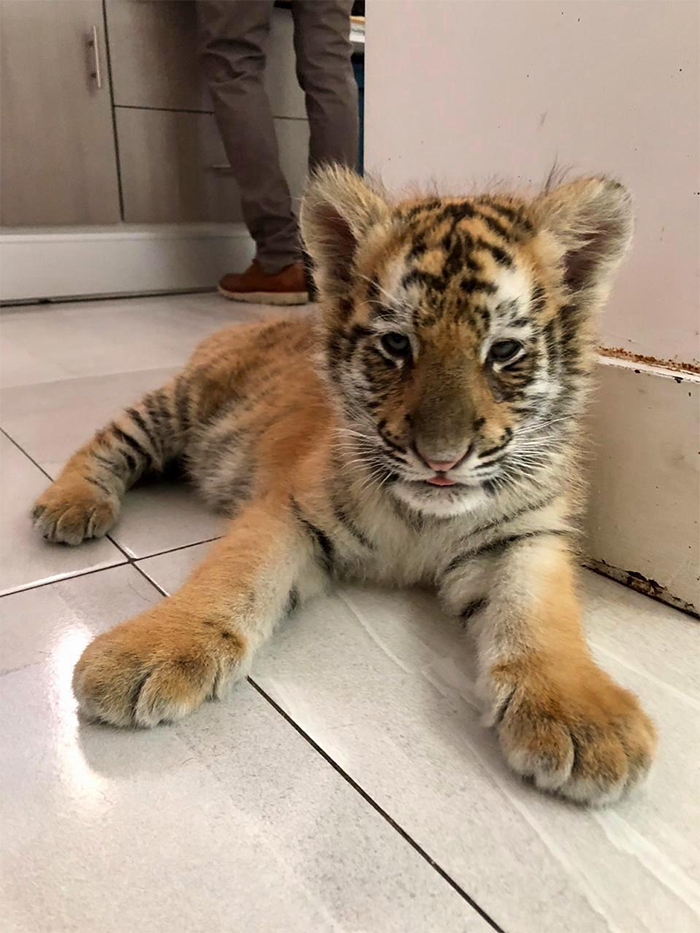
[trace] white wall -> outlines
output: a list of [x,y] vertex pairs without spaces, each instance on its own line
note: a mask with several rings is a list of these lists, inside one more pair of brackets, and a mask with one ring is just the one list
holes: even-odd
[[[692,0],[585,0],[370,0],[367,5],[365,166],[394,190],[410,183],[438,181],[451,190],[466,191],[500,177],[518,185],[541,184],[555,160],[580,172],[606,172],[622,178],[635,192],[638,214],[636,243],[601,322],[602,345],[667,361],[697,363],[699,355],[700,217],[700,5]],[[595,565],[615,578],[691,611],[700,612],[700,456],[700,376],[602,356],[598,395],[591,413],[591,500],[587,527],[589,553]]]
[[366,87],[366,164],[369,172],[378,172],[390,187],[432,178],[463,189],[500,175],[517,183],[541,183],[555,159],[582,172],[605,172],[617,175],[634,190],[638,209],[637,243],[602,322],[603,345],[658,358],[697,363],[700,356],[698,289],[700,285],[700,79],[698,68],[700,5],[692,0],[585,0],[369,0],[367,18]]

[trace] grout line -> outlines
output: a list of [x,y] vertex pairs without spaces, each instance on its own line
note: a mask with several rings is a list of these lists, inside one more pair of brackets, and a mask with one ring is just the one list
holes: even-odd
[[[0,599],[78,578],[124,567],[131,566],[150,582],[164,597],[169,595],[150,577],[138,566],[138,562],[149,558],[133,558],[110,536],[106,534],[105,538],[110,541],[125,559],[106,566],[91,568],[63,575],[47,580],[41,581],[11,589],[6,592],[0,593]],[[158,556],[197,546],[200,543],[209,543],[204,541],[161,552],[150,556]],[[218,540],[217,537],[209,540]],[[5,433],[0,427],[0,432]]]
[[171,595],[166,591],[136,563],[133,563],[132,565],[136,571],[154,587],[163,597],[167,598]]
[[54,481],[52,476],[25,450],[22,447],[6,430],[0,427],[0,433],[3,435],[38,468],[47,479],[52,482]]
[[134,558],[109,534],[104,535],[122,554],[126,559],[127,563],[132,565],[135,564],[136,558]]
[[37,582],[27,586],[22,586],[0,594],[0,599],[27,592],[79,578],[120,568],[127,566],[127,562],[122,561],[102,567],[92,568],[73,573],[68,573],[64,575],[48,580]]
[[164,297],[169,298],[186,297],[192,295],[215,294],[217,289],[207,286],[182,289],[116,293],[103,293],[73,296],[19,299],[14,300],[0,301],[0,310],[15,310],[19,311],[33,308],[45,310],[52,305],[86,303],[98,303],[114,301],[139,300]]
[[133,556],[110,534],[104,535],[124,556],[129,564],[136,566],[138,562],[149,560],[150,558],[178,552],[179,551],[195,547],[199,545],[213,542],[220,539],[221,535],[187,544],[164,549],[165,550],[142,556]]
[[[124,371],[106,372],[96,374],[70,375],[42,382],[28,383],[15,386],[10,386],[0,389],[0,397],[7,392],[34,387],[48,388],[55,385],[90,381],[99,381],[105,379],[113,379],[118,377],[135,376],[153,373],[162,373],[166,379],[171,378],[165,374],[173,374],[182,370],[182,364],[169,366],[152,367],[145,369],[136,369]],[[41,466],[37,464],[48,477],[49,474]],[[33,459],[29,453],[23,450],[29,458]]]
[[[149,560],[150,558],[160,556],[195,547],[199,545],[213,542],[221,539],[224,535],[218,535],[207,539],[205,539],[187,544],[164,549],[164,550],[143,556],[131,558],[128,558],[133,562]],[[113,540],[111,536],[109,540]]]
[[497,933],[504,933],[503,928],[456,882],[448,874],[372,797],[336,762],[324,750],[311,736],[288,715],[256,682],[250,675],[246,680],[314,749],[370,806],[431,866]]
[[141,556],[133,556],[110,534],[104,535],[125,557],[129,563],[135,566],[138,562],[147,560],[151,558],[173,553],[218,540],[223,536],[220,535],[211,538],[193,542],[186,544],[164,549],[164,550]]

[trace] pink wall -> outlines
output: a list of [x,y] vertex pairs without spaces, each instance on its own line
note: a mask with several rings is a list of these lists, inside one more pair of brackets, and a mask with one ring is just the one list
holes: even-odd
[[699,353],[700,223],[700,5],[691,0],[635,0],[628,2],[585,0],[369,0],[367,14],[366,91],[366,166],[392,188],[433,179],[463,191],[499,175],[519,183],[541,182],[555,159],[582,172],[606,172],[622,178],[635,192],[638,212],[637,241],[603,320],[603,344],[663,359],[697,361]]

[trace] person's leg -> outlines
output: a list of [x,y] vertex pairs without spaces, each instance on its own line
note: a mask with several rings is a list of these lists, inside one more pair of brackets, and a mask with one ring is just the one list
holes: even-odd
[[299,259],[297,222],[292,210],[290,192],[280,166],[278,146],[271,110],[263,82],[273,0],[200,0],[197,4],[200,39],[200,61],[209,86],[218,125],[232,170],[240,188],[244,220],[257,246],[256,258],[263,273],[276,273]]
[[337,162],[353,168],[357,167],[359,131],[358,92],[351,63],[350,18],[353,0],[296,0],[292,4],[298,80],[305,93],[310,129],[310,145],[309,162],[310,170],[323,163]]

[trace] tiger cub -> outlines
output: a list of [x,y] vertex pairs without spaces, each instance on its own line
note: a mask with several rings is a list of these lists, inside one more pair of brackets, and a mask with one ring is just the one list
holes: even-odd
[[528,199],[502,193],[393,202],[348,170],[331,166],[311,180],[301,211],[303,237],[316,265],[320,312],[232,327],[203,341],[181,374],[125,411],[78,451],[34,506],[34,522],[47,539],[72,544],[104,535],[117,521],[121,497],[138,478],[180,460],[209,503],[231,514],[230,528],[178,593],[92,641],[76,666],[73,689],[86,716],[120,726],[148,726],[179,719],[247,674],[256,652],[283,617],[340,578],[366,579],[392,585],[431,584],[448,610],[466,621],[475,635],[486,721],[495,728],[508,765],[540,787],[577,801],[600,804],[614,800],[646,774],[654,752],[656,731],[633,695],[619,687],[596,665],[582,636],[576,586],[576,526],[581,500],[578,434],[595,354],[595,319],[632,237],[631,197],[621,185],[604,177],[580,178]]

